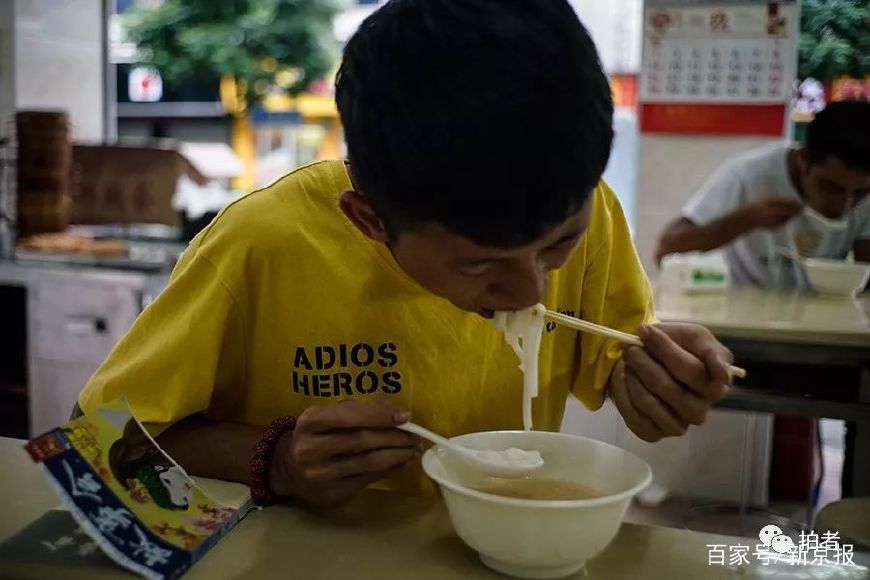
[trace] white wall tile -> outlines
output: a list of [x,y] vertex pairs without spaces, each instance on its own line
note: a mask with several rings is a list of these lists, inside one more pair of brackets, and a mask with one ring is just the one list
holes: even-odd
[[19,0],[16,5],[15,33],[15,104],[17,109],[50,109],[67,111],[71,120],[74,140],[99,141],[103,138],[104,113],[102,35],[102,8],[100,0]]
[[651,276],[655,277],[656,269],[653,262],[653,255],[658,238],[664,225],[679,216],[682,206],[725,160],[748,150],[781,140],[776,139],[753,137],[689,136],[645,135],[641,135],[639,150],[639,164],[635,203],[638,218],[636,227],[637,243],[644,264]]
[[5,124],[15,109],[14,57],[13,48],[14,48],[13,27],[15,8],[15,0],[0,0],[0,135],[4,134]]

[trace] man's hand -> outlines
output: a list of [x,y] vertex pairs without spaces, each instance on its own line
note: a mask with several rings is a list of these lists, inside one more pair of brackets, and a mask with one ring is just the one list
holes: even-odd
[[279,439],[273,458],[270,476],[271,489],[280,497],[292,497],[312,505],[324,507],[344,503],[370,484],[385,477],[388,472],[402,466],[417,457],[421,450],[420,438],[394,427],[409,420],[410,414],[395,408],[382,400],[371,403],[344,402],[332,405],[309,407],[298,417],[296,428]]
[[803,210],[803,204],[794,199],[779,197],[769,197],[750,204],[743,208],[747,217],[756,228],[775,229],[785,224],[797,216]]
[[637,436],[652,443],[664,437],[683,435],[690,424],[699,425],[703,423],[712,404],[722,398],[731,382],[728,366],[733,360],[731,353],[713,337],[707,329],[700,326],[687,324],[665,323],[641,327],[639,333],[645,348],[633,346],[626,348],[611,376],[609,387],[611,396],[627,425]]

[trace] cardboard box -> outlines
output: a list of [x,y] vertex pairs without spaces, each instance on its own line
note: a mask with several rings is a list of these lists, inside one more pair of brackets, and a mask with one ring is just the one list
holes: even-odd
[[178,180],[183,174],[202,185],[208,180],[176,149],[147,147],[74,145],[73,150],[74,177],[75,185],[73,203],[72,224],[156,224],[177,225],[178,217],[172,206],[172,200]]

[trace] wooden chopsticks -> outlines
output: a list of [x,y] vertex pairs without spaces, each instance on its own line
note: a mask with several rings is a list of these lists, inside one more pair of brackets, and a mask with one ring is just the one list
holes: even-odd
[[[562,325],[576,330],[611,338],[619,341],[623,343],[643,347],[643,343],[638,336],[627,333],[550,310],[544,310],[544,317]],[[734,377],[745,378],[747,374],[745,369],[733,365],[729,365],[729,373]]]

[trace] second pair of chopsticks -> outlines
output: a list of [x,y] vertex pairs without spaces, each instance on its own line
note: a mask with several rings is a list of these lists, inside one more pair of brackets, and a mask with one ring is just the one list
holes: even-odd
[[[638,336],[593,323],[557,312],[549,310],[545,310],[544,317],[562,325],[577,330],[611,338],[627,344],[643,347],[643,343]],[[733,365],[729,365],[729,373],[734,377],[745,378],[747,374],[745,369]]]

